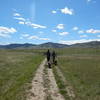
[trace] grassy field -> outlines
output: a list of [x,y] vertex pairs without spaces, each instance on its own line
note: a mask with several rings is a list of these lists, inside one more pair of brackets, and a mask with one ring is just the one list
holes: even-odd
[[58,57],[59,67],[63,73],[63,74],[68,82],[73,86],[76,96],[76,100],[100,100],[100,49],[92,48],[94,49],[90,48],[67,48],[69,49],[65,49],[57,50],[59,56]]
[[29,84],[31,81],[36,70],[43,59],[44,58],[42,53],[45,51],[41,50],[0,50],[0,100],[25,100],[26,98],[26,93],[28,88],[32,88],[29,85]]
[[[76,99],[74,100],[100,100],[100,49],[92,48],[69,48],[65,49],[55,49],[58,55],[58,66],[62,72],[69,84],[73,86],[75,94],[76,94]],[[0,100],[25,100],[26,98],[27,89],[31,88],[30,83],[33,77],[38,66],[43,59],[44,58],[43,53],[46,51],[41,49],[39,50],[36,49],[32,50],[25,50],[21,49],[19,50],[0,50]],[[63,84],[63,83],[57,75],[57,72],[56,74],[56,78],[59,86],[61,90],[60,92],[65,95],[66,93],[66,91],[64,89],[66,83]],[[67,97],[64,98],[68,98],[65,100],[71,100]]]

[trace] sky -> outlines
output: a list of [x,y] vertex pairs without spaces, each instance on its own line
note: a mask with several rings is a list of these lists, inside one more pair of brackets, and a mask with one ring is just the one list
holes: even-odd
[[100,41],[100,0],[0,0],[0,44],[20,43],[26,43],[39,44],[47,42],[52,42],[66,44],[71,44],[87,42],[94,41]]

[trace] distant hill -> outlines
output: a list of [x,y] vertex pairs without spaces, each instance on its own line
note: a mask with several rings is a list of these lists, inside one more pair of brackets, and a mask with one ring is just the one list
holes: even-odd
[[86,48],[89,47],[94,48],[98,47],[99,49],[100,45],[100,42],[98,41],[94,41],[90,42],[84,43],[79,43],[71,45],[62,44],[50,42],[37,45],[33,44],[26,43],[24,44],[14,44],[4,45],[0,45],[0,48],[3,49],[10,49],[23,48],[21,49],[25,48],[29,48],[27,49],[32,48],[63,48],[76,47]]
[[65,44],[54,43],[50,42],[49,42],[47,43],[46,43],[38,45],[39,47],[48,48],[65,48],[69,46]]
[[93,42],[80,43],[74,44],[69,47],[76,47],[87,48],[88,47],[93,48],[100,47],[100,42],[98,41],[91,41]]
[[28,48],[33,46],[37,46],[36,45],[27,43],[23,44],[14,44],[4,45],[0,45],[0,48],[6,49],[10,49],[21,48]]
[[0,48],[6,49],[10,49],[21,48],[64,48],[68,46],[68,45],[56,43],[49,42],[47,43],[40,44],[38,45],[26,43],[24,44],[14,44],[4,45],[0,45]]

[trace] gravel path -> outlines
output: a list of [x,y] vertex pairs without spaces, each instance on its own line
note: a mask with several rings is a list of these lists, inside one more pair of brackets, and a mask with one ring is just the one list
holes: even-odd
[[51,96],[53,100],[64,100],[63,96],[59,93],[59,90],[55,80],[54,75],[52,69],[48,69],[48,76],[50,77],[48,77],[50,81],[50,90]]
[[[46,58],[40,65],[38,69],[34,78],[33,79],[32,84],[32,88],[29,93],[28,98],[27,100],[65,100],[61,94],[59,92],[58,85],[57,87],[56,81],[54,77],[54,75],[52,69],[50,69],[45,66],[46,64]],[[48,83],[46,83],[44,79],[48,80]],[[47,98],[48,94],[50,98]]]
[[46,60],[44,60],[39,67],[34,78],[33,77],[32,86],[32,90],[31,88],[30,93],[28,99],[29,100],[45,100],[45,95],[46,97],[45,90],[43,83],[43,73],[44,67]]

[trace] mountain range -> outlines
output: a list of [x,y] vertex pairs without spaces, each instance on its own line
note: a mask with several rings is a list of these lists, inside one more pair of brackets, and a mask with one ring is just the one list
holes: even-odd
[[80,43],[69,45],[57,43],[49,42],[37,45],[35,44],[26,43],[24,44],[12,44],[4,45],[0,45],[0,49],[10,49],[23,48],[64,48],[75,47],[79,47],[83,48],[92,47],[90,48],[100,47],[100,42],[98,41],[91,41],[93,42]]

